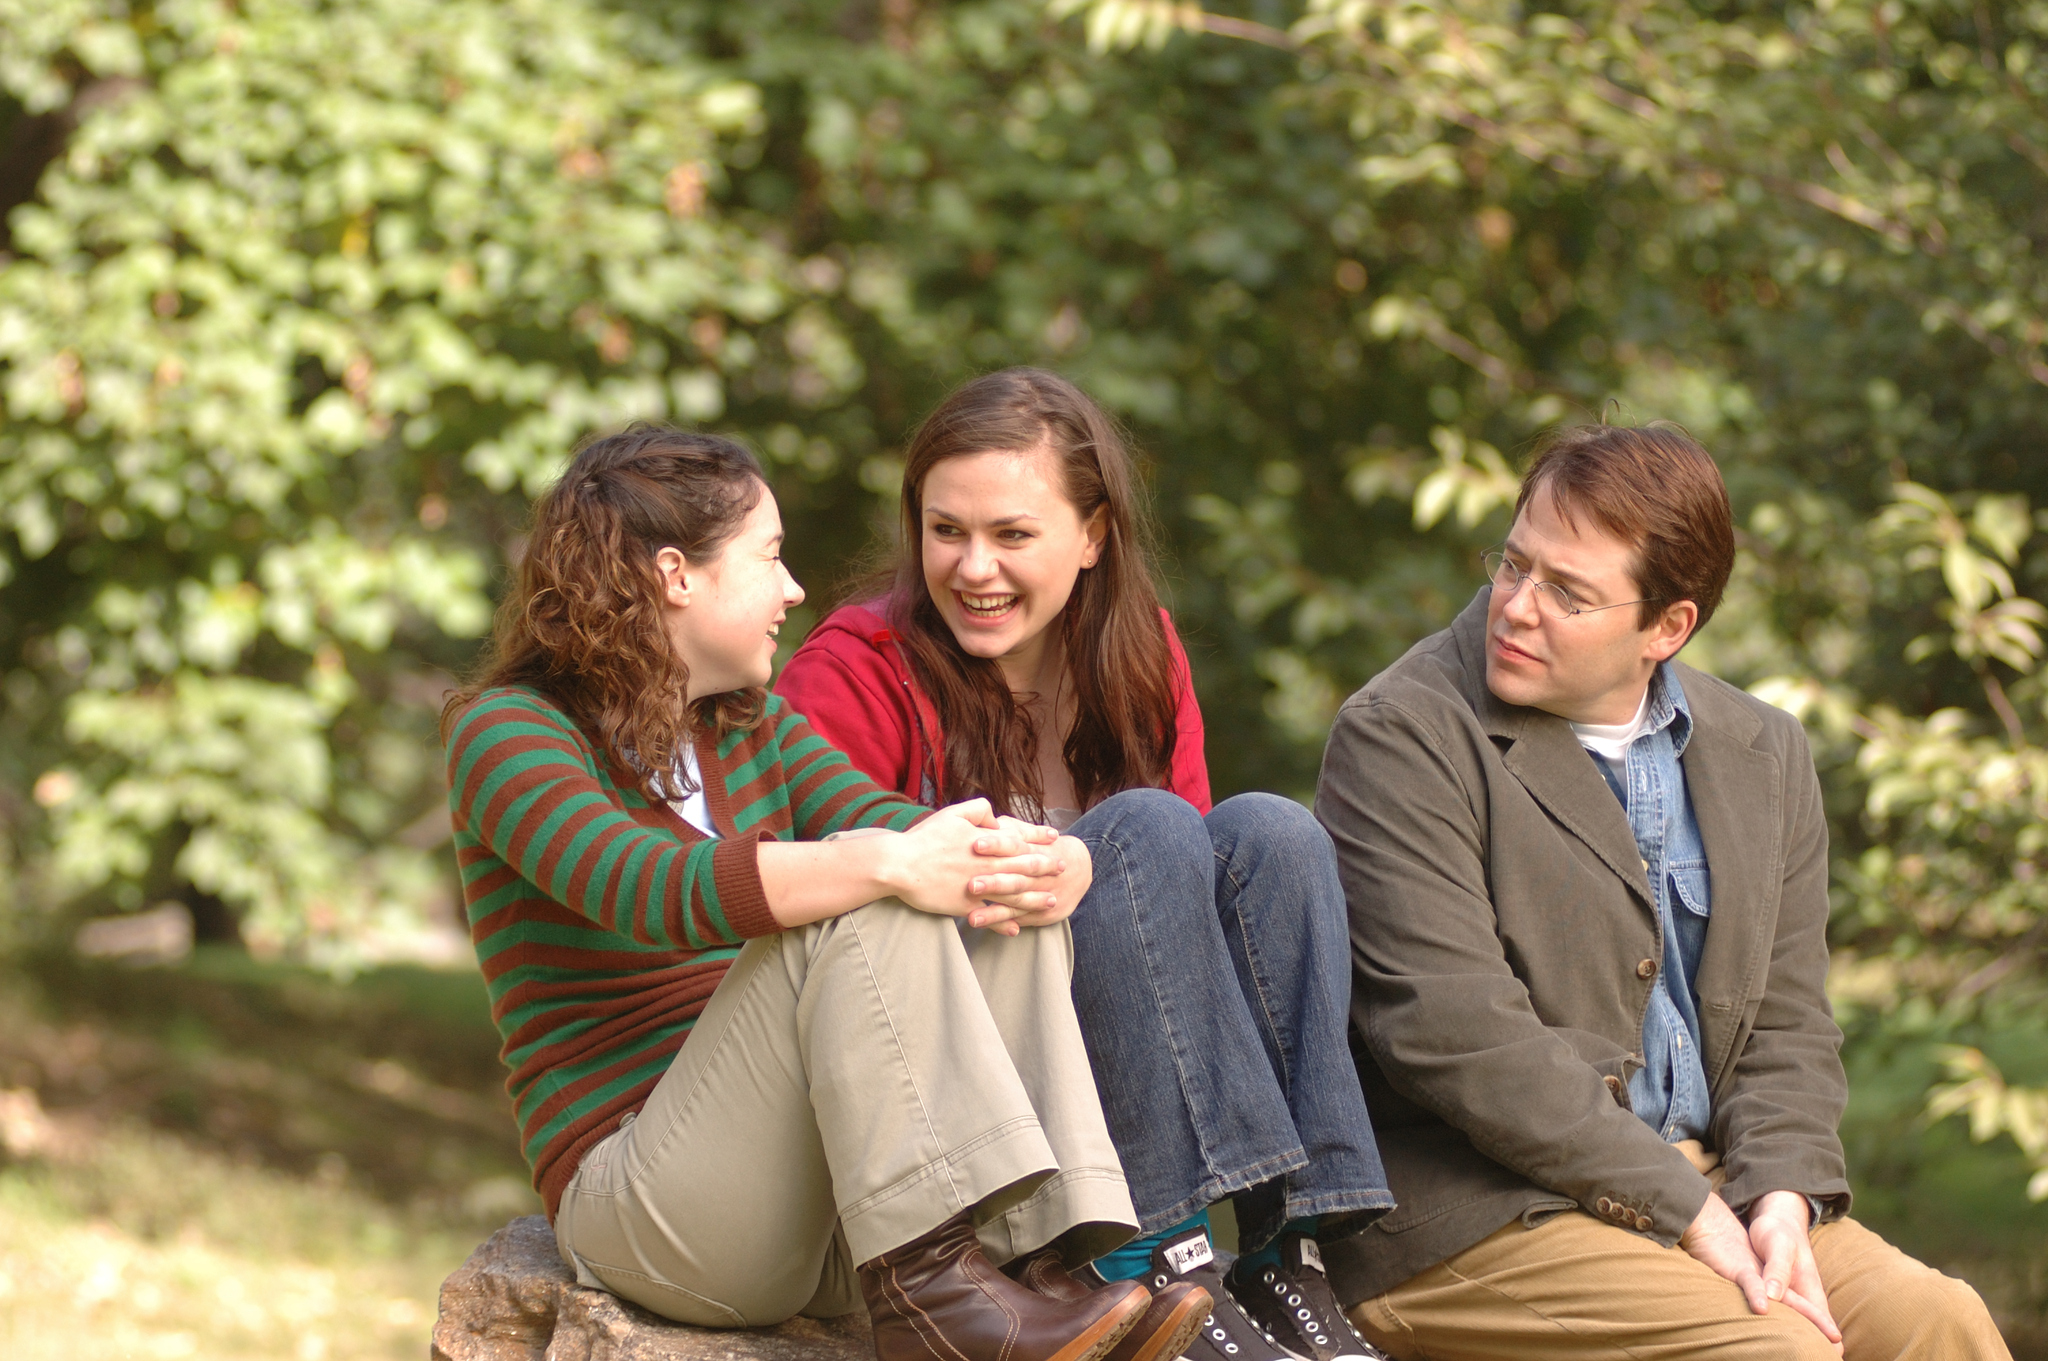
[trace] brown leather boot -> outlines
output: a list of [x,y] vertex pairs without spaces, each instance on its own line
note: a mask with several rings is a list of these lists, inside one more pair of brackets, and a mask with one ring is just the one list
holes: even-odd
[[872,1322],[877,1361],[1100,1361],[1143,1315],[1151,1299],[1137,1282],[1123,1282],[1067,1300],[1036,1293],[1004,1276],[982,1252],[967,1213],[946,1221],[926,1235],[860,1266],[859,1277]]
[[[1152,1294],[1151,1304],[1141,1319],[1121,1339],[1103,1361],[1171,1361],[1185,1353],[1199,1333],[1214,1301],[1204,1287],[1191,1281],[1170,1281]],[[1060,1299],[1079,1299],[1096,1288],[1067,1270],[1056,1252],[1048,1248],[1009,1268],[1016,1279],[1034,1292]]]

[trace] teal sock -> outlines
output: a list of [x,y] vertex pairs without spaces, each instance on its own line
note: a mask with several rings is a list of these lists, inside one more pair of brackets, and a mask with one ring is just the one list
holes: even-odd
[[1091,1266],[1108,1282],[1139,1279],[1151,1270],[1153,1250],[1164,1242],[1197,1227],[1210,1232],[1209,1211],[1205,1208],[1193,1216],[1159,1233],[1134,1239],[1108,1254],[1096,1259]]
[[[1261,1266],[1269,1265],[1280,1266],[1278,1235],[1264,1247],[1240,1257],[1237,1264],[1238,1268],[1248,1274]],[[1298,1232],[1313,1237],[1320,1223],[1320,1216],[1309,1216],[1289,1221],[1283,1226],[1281,1233]]]

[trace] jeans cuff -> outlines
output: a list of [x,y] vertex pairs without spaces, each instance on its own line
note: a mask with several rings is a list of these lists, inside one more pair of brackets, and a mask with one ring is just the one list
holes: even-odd
[[1364,1228],[1395,1207],[1396,1202],[1390,1191],[1378,1189],[1368,1191],[1320,1194],[1308,1196],[1288,1195],[1284,1214],[1289,1221],[1313,1217],[1346,1217],[1340,1228],[1344,1233]]
[[1250,1197],[1239,1196],[1237,1203],[1240,1251],[1258,1251],[1274,1239],[1289,1222],[1309,1218],[1345,1217],[1350,1221],[1340,1227],[1340,1234],[1355,1231],[1381,1216],[1395,1205],[1391,1193],[1383,1188],[1302,1193],[1291,1186],[1284,1186]]
[[1306,1167],[1309,1161],[1305,1152],[1298,1146],[1288,1152],[1227,1174],[1211,1175],[1182,1200],[1162,1210],[1143,1215],[1140,1225],[1140,1234],[1154,1234],[1175,1226],[1199,1212],[1239,1192],[1245,1191]]

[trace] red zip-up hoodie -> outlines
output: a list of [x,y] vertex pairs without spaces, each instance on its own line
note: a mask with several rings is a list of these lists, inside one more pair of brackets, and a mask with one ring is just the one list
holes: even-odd
[[[896,632],[884,616],[883,600],[841,607],[814,628],[783,669],[774,689],[828,742],[877,783],[930,806],[937,806],[943,786],[944,740],[936,706],[916,682]],[[1187,657],[1166,610],[1160,612],[1175,672],[1177,740],[1166,786],[1206,815],[1212,805],[1204,751],[1204,731]]]

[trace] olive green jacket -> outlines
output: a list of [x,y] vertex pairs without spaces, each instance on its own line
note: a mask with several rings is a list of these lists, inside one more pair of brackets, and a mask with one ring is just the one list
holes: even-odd
[[[1625,812],[1563,718],[1498,701],[1485,686],[1485,589],[1448,629],[1423,641],[1342,705],[1325,752],[1315,811],[1335,841],[1349,909],[1354,962],[1352,1044],[1397,1208],[1362,1233],[1325,1246],[1330,1274],[1346,1306],[1385,1291],[1509,1224],[1579,1207],[1671,1246],[1701,1209],[1710,1187],[1688,1159],[1627,1109],[1627,1078],[1641,1063],[1642,1024],[1663,950],[1652,894]],[[1828,847],[1820,791],[1803,731],[1794,718],[1688,666],[1678,668],[1695,725],[1681,761],[1709,863],[1712,912],[1696,977],[1705,1065],[1714,1103],[1711,1137],[1728,1177],[1722,1195],[1738,1213],[1771,1189],[1817,1197],[1830,1218],[1846,1213],[1849,1199],[1838,1126],[1847,1095],[1840,1036],[1825,996]]]

